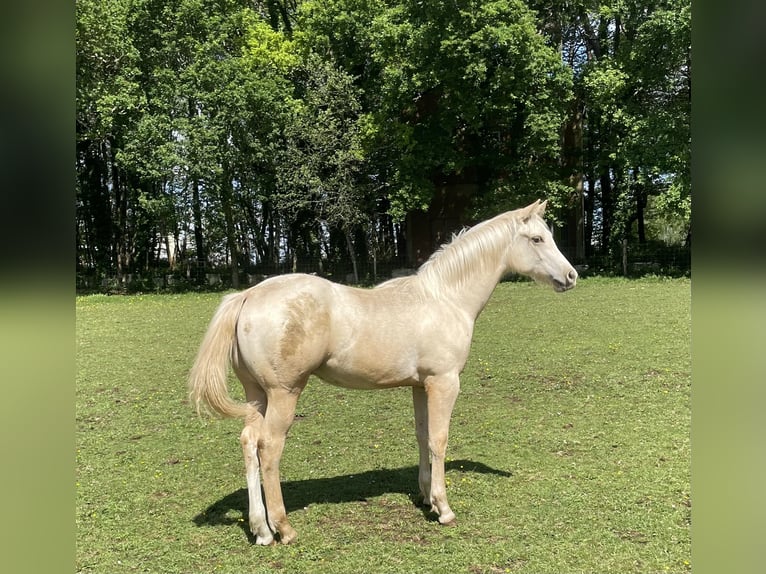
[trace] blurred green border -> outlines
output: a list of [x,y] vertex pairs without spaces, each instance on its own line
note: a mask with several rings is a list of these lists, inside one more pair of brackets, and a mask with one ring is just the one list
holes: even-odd
[[766,518],[764,486],[766,482],[766,417],[763,412],[766,397],[766,253],[763,236],[766,231],[766,113],[763,106],[762,71],[766,62],[766,40],[762,33],[766,5],[761,2],[737,0],[731,3],[701,2],[693,3],[693,69],[692,143],[693,219],[692,354],[693,358],[692,429],[692,565],[694,573],[759,572],[763,567],[763,535]]
[[75,2],[35,1],[6,4],[0,30],[0,199],[0,366],[0,456],[3,466],[0,504],[3,510],[0,533],[4,572],[73,572],[75,560],[74,425],[75,356],[74,351],[74,221]]

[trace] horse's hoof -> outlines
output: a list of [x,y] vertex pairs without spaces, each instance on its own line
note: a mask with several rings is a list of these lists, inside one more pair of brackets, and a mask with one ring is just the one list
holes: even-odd
[[250,522],[250,530],[255,539],[255,544],[261,546],[267,546],[273,544],[274,538],[272,533],[266,525]]
[[297,536],[297,532],[292,527],[288,527],[279,532],[279,540],[280,544],[286,545],[291,543],[295,540]]
[[447,514],[443,515],[438,518],[440,525],[452,527],[457,525],[456,518],[455,514],[452,511]]

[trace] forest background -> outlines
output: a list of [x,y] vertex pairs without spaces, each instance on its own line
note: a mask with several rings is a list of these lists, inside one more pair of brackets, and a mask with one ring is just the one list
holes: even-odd
[[80,290],[161,289],[195,286],[239,287],[265,275],[289,271],[315,272],[341,281],[376,282],[400,268],[414,268],[460,227],[540,198],[549,198],[549,216],[562,251],[584,269],[610,273],[688,272],[691,246],[690,112],[691,108],[691,0],[501,0],[497,1],[269,0],[77,0],[76,203],[77,285]]

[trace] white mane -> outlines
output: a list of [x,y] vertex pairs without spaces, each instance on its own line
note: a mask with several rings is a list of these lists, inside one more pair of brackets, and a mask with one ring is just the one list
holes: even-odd
[[437,297],[453,289],[461,289],[473,275],[496,272],[501,264],[508,249],[517,234],[519,222],[515,212],[506,212],[471,228],[465,228],[455,235],[450,242],[440,247],[419,269],[416,276],[426,292]]

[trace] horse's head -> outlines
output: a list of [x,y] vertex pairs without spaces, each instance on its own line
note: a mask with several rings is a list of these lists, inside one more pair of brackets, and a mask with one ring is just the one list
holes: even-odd
[[518,220],[517,235],[510,250],[510,269],[517,273],[531,277],[538,282],[550,285],[558,292],[563,292],[574,287],[578,276],[577,272],[557,248],[550,231],[542,217],[544,213],[547,201],[538,201],[517,211]]

